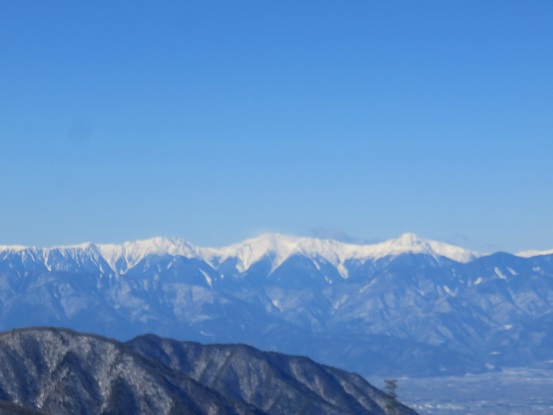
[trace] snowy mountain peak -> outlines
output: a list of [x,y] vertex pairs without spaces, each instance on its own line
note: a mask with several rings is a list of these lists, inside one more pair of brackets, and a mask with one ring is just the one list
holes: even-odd
[[429,246],[427,241],[415,234],[411,233],[405,233],[395,239],[391,240],[394,245],[401,246],[407,248],[414,248],[424,246]]
[[30,249],[30,247],[17,245],[0,245],[0,252],[20,252],[25,250]]
[[429,255],[435,257],[445,257],[458,262],[468,262],[482,255],[474,252],[455,246],[440,242],[423,239],[419,236],[411,233],[406,233],[397,238],[376,244],[363,246],[361,250],[361,257],[377,259],[389,256],[396,256],[404,254],[420,254]]
[[221,263],[230,258],[236,259],[238,272],[245,272],[249,267],[263,258],[270,257],[274,270],[290,257],[299,254],[310,258],[315,261],[322,258],[338,268],[343,277],[347,279],[347,272],[344,267],[344,263],[350,259],[357,259],[363,261],[373,260],[390,256],[396,256],[408,253],[424,254],[436,257],[442,256],[460,262],[468,262],[482,255],[458,247],[439,242],[426,240],[412,233],[405,233],[398,238],[372,245],[361,245],[349,244],[336,241],[304,237],[294,237],[277,234],[265,234],[236,244],[221,248],[199,248],[200,255],[211,264]]
[[201,255],[210,263],[220,263],[229,258],[235,258],[237,261],[237,267],[240,272],[244,272],[253,264],[257,262],[264,257],[271,255],[273,262],[273,269],[279,266],[282,262],[295,253],[302,251],[302,246],[306,245],[305,241],[311,238],[299,238],[287,236],[279,234],[270,233],[261,235],[236,244],[221,248],[201,248]]
[[120,273],[124,273],[134,266],[144,258],[149,255],[161,255],[182,256],[193,258],[198,256],[196,248],[186,240],[175,238],[157,237],[145,240],[124,242],[123,244],[101,244],[97,245],[100,252],[103,257],[113,270]]

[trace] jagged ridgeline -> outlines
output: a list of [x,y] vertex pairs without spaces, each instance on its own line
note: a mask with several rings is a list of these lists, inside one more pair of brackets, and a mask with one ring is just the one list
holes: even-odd
[[38,325],[67,327],[125,340],[144,333],[208,343],[246,343],[262,349],[309,356],[319,361],[366,375],[380,376],[454,374],[492,370],[498,367],[530,365],[553,360],[553,255],[549,252],[528,252],[515,255],[503,253],[484,255],[458,247],[405,234],[396,239],[373,245],[356,245],[311,238],[297,238],[280,235],[265,235],[223,248],[203,248],[179,239],[160,238],[117,245],[86,244],[68,247],[40,248],[10,246],[0,248],[0,328],[5,330]]
[[[358,375],[318,364],[307,358],[260,351],[245,345],[204,345],[161,338],[153,335],[145,335],[124,343],[95,335],[83,334],[65,329],[43,328],[31,328],[0,333],[0,414],[194,414],[198,415],[269,414],[337,415],[358,414],[385,415],[389,400],[385,394],[372,386]],[[395,401],[394,408],[396,415],[417,415],[414,411]]]

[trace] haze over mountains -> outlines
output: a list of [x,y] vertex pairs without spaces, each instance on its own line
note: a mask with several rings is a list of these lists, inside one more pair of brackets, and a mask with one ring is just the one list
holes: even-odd
[[0,247],[0,327],[4,329],[34,325],[64,326],[124,339],[148,332],[182,339],[209,342],[243,342],[262,348],[309,356],[326,363],[368,374],[398,374],[417,375],[477,372],[503,367],[547,364],[553,357],[553,257],[550,252],[532,252],[515,255],[504,253],[484,255],[447,244],[423,239],[412,234],[374,245],[355,245],[311,238],[299,238],[269,234],[223,248],[198,247],[184,240],[163,238],[113,245],[85,244],[67,247],[41,248],[14,246]]

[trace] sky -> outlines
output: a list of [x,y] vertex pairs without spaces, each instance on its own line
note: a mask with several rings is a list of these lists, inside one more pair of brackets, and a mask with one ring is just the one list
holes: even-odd
[[327,237],[359,242],[373,242],[392,238],[407,232],[485,252],[553,249],[553,1],[538,1],[310,1],[140,1],[17,0],[0,2],[0,244],[47,246],[86,242],[120,242],[159,236],[182,237],[198,245],[223,246],[265,232]]

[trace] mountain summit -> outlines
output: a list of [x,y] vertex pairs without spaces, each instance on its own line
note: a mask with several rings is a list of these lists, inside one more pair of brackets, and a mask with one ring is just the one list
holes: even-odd
[[464,263],[469,262],[483,255],[482,254],[459,247],[441,242],[433,241],[424,239],[419,236],[412,233],[403,233],[400,237],[368,247],[367,251],[371,252],[376,257],[381,257],[399,255],[407,253],[430,255],[434,257],[444,257],[455,261]]

